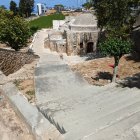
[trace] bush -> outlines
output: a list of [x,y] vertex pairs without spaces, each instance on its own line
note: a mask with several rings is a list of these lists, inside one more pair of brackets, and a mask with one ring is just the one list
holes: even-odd
[[27,22],[22,18],[18,16],[14,16],[13,13],[14,12],[5,11],[7,10],[0,9],[0,42],[3,43],[7,44],[9,46],[17,51],[23,47],[25,47],[27,44],[27,42],[30,36],[30,30],[28,22]]
[[37,30],[40,28],[38,26],[34,25],[30,27],[30,34],[32,35],[37,32]]

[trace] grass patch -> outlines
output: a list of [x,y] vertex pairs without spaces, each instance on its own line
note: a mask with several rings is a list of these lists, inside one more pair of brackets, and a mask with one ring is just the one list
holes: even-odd
[[24,88],[20,86],[22,85],[20,85],[22,82],[22,80],[14,80],[13,82],[18,89],[19,90],[23,90]]
[[13,82],[18,89],[19,89],[21,81],[22,80],[14,80],[14,82]]
[[34,27],[38,27],[38,29],[47,28],[51,28],[53,25],[53,20],[61,20],[65,19],[65,16],[63,14],[59,13],[54,13],[56,14],[46,16],[38,17],[40,18],[30,21],[30,28]]
[[25,95],[30,103],[33,102],[34,98],[35,100],[35,90],[28,90],[30,91],[26,91],[26,95]]
[[30,90],[25,93],[28,95],[35,95],[35,90]]

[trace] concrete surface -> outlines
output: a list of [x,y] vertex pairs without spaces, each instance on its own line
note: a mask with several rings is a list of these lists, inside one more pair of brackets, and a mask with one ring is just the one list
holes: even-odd
[[53,125],[51,125],[49,121],[40,113],[36,107],[37,106],[32,106],[27,100],[18,90],[12,83],[8,83],[6,84],[5,84],[1,87],[5,94],[7,96],[15,111],[22,119],[26,124],[31,132],[32,133],[34,134],[36,140],[61,140],[62,138],[62,136]]
[[[136,88],[128,89],[130,88],[123,88],[114,84],[112,84],[102,87],[98,87],[89,85],[80,75],[71,71],[64,61],[60,59],[59,55],[55,53],[52,53],[48,50],[43,48],[43,37],[46,38],[43,31],[39,33],[34,45],[35,50],[40,50],[37,52],[40,56],[40,60],[36,68],[35,73],[35,87],[37,103],[39,109],[43,114],[59,131],[64,136],[65,140],[133,140],[139,140],[139,136],[140,134],[139,130],[140,114],[140,90]],[[41,43],[38,48],[38,42]]]

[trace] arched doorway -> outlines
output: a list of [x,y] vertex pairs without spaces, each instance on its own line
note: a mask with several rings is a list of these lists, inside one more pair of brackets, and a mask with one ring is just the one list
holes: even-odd
[[80,43],[80,49],[83,49],[83,43]]
[[88,42],[87,45],[87,53],[92,53],[94,49],[94,43],[92,42]]

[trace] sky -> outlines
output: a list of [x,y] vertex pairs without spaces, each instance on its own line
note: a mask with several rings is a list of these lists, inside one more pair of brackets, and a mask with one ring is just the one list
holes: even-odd
[[[45,3],[47,7],[52,7],[56,4],[63,4],[64,6],[71,7],[77,7],[78,5],[78,7],[82,5],[82,3],[83,3],[87,0],[35,0],[35,4],[38,3]],[[0,5],[4,5],[8,8],[9,8],[9,4],[11,0],[0,0]],[[19,0],[13,0],[18,4],[19,2]]]

